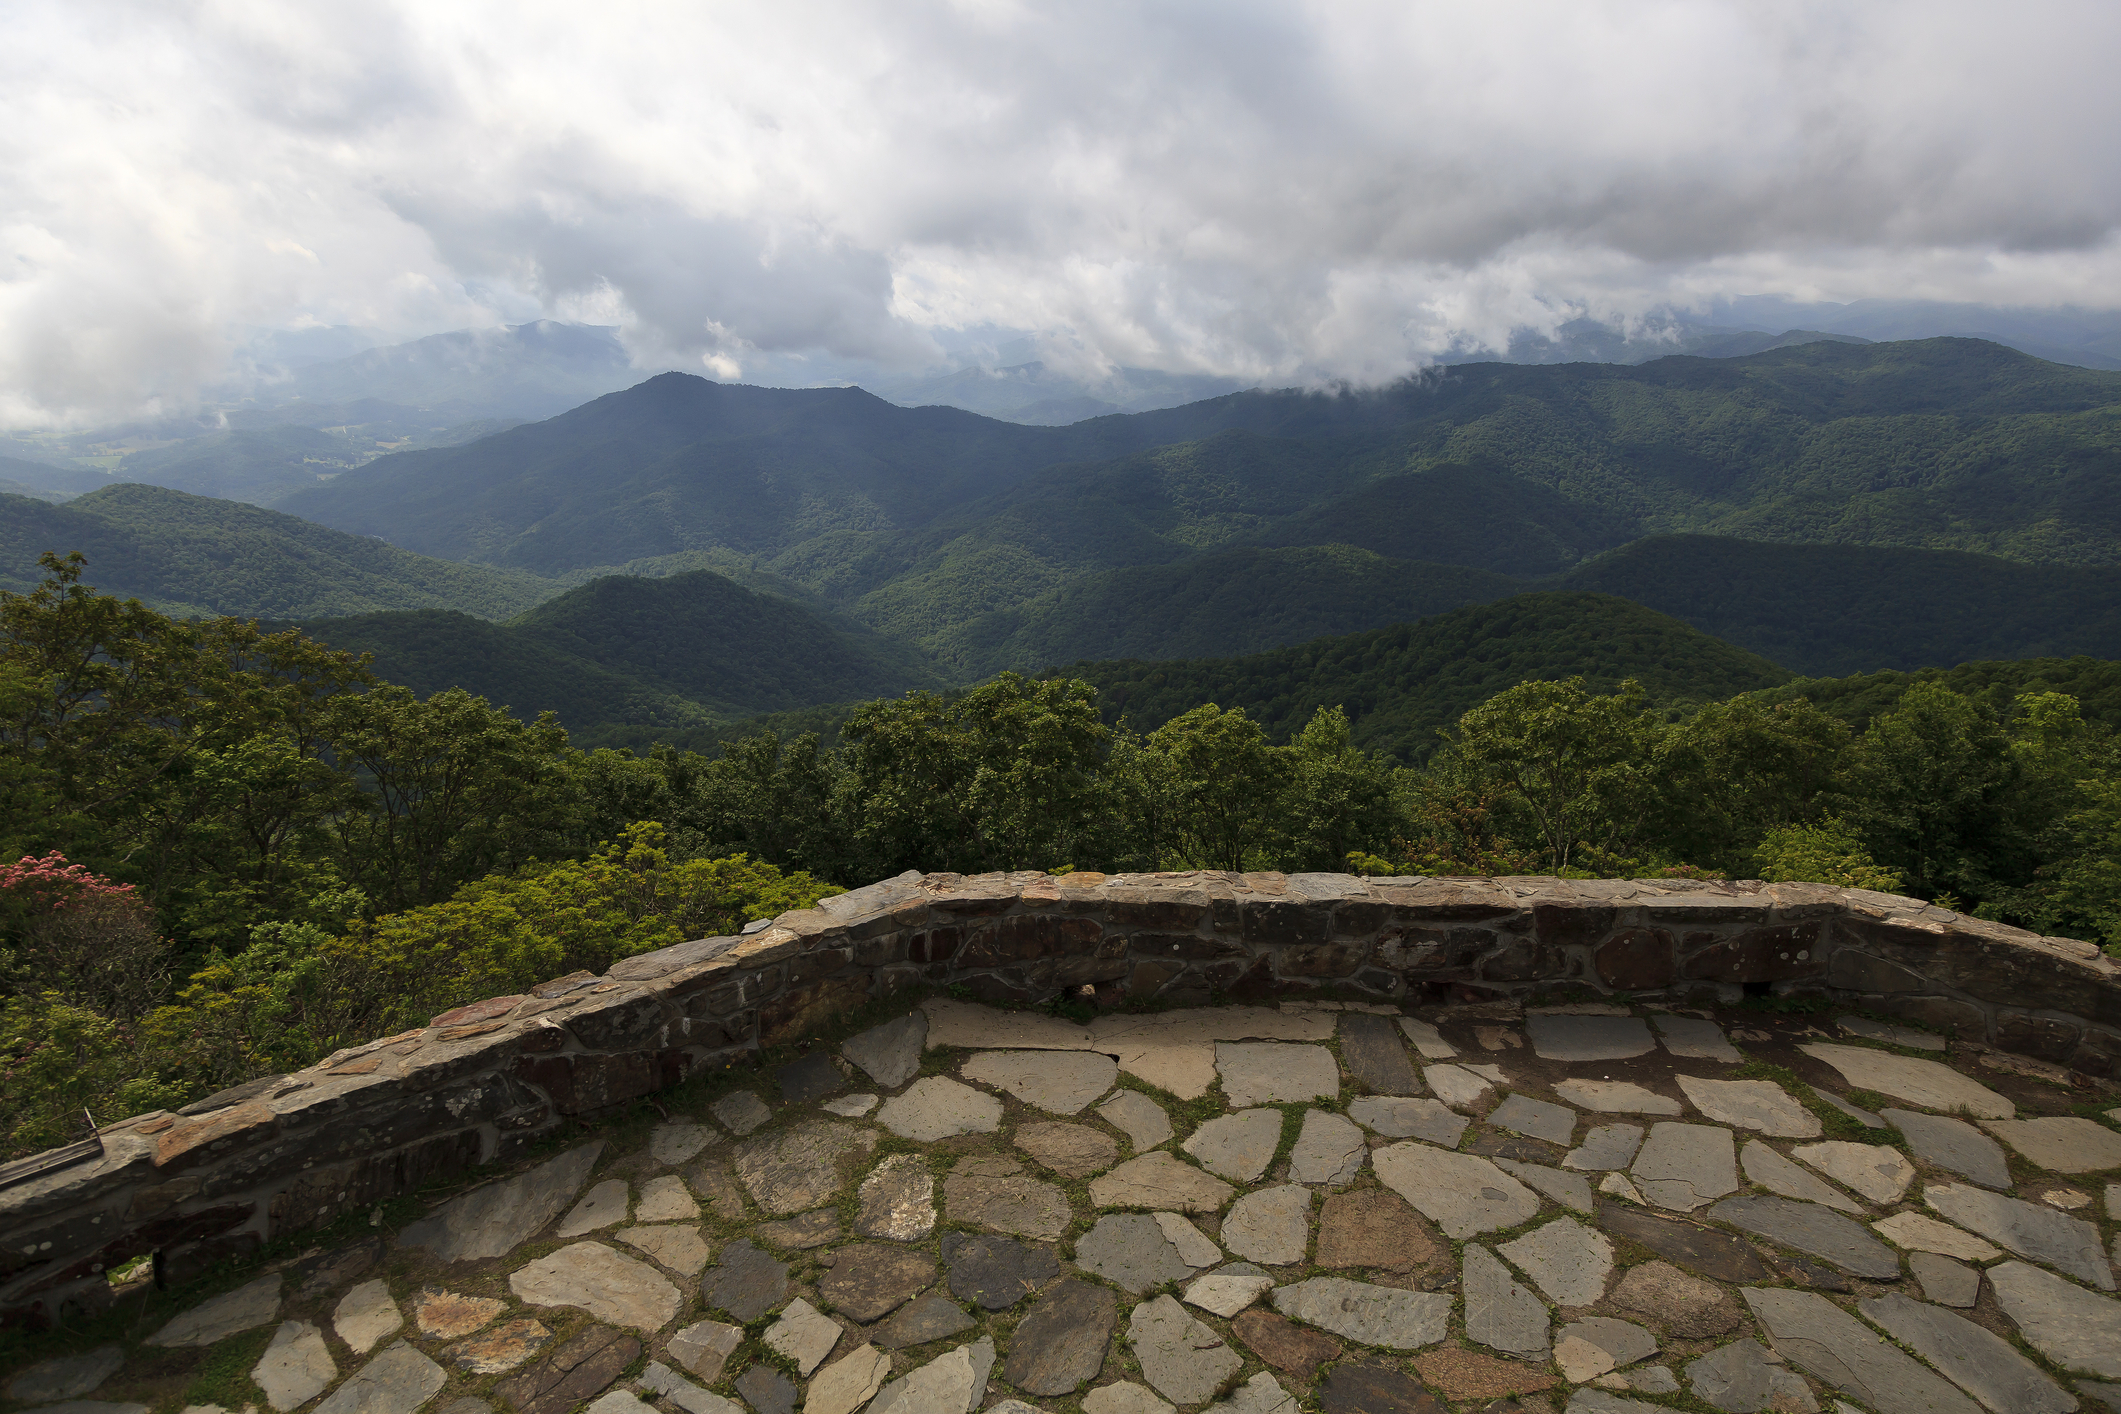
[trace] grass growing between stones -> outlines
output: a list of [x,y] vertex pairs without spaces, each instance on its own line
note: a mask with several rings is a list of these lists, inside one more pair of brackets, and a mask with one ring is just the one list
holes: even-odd
[[[1731,1068],[1723,1078],[1733,1080],[1765,1080],[1775,1083],[1821,1122],[1823,1139],[1901,1145],[1904,1141],[1894,1128],[1875,1129],[1833,1107],[1815,1093],[1814,1088],[1786,1067],[1749,1057],[1744,1063]],[[1851,1104],[1876,1112],[1877,1105],[1856,1098],[1857,1091],[1848,1096]]]
[[203,1362],[185,1389],[182,1399],[185,1406],[212,1404],[238,1411],[246,1406],[262,1409],[270,1407],[250,1375],[277,1331],[280,1322],[274,1321],[262,1327],[226,1338],[209,1349]]

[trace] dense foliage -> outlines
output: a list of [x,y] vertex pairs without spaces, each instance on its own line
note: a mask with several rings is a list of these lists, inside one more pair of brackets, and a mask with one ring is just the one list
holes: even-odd
[[[86,1107],[100,1121],[288,1068],[473,1000],[797,907],[848,885],[907,870],[1250,868],[1416,873],[1711,874],[1815,879],[1906,891],[2050,932],[2121,942],[2121,763],[2112,726],[2056,681],[2110,693],[2117,664],[2074,663],[2018,681],[2007,671],[1871,683],[1846,693],[1728,693],[1783,675],[1619,599],[1526,595],[1517,625],[1675,675],[1693,690],[1683,701],[1642,677],[1520,680],[1511,655],[1483,647],[1521,641],[1501,620],[1470,618],[1371,684],[1366,714],[1396,721],[1395,691],[1438,709],[1426,677],[1451,677],[1455,718],[1415,766],[1363,748],[1358,716],[1327,698],[1191,704],[1158,720],[1110,719],[1094,682],[1004,675],[954,696],[918,691],[853,708],[833,744],[760,732],[703,752],[579,750],[550,716],[526,723],[459,689],[420,696],[317,642],[230,619],[178,621],[82,586],[79,559],[50,558],[35,592],[0,596],[0,1003],[0,1143],[18,1152],[71,1138]],[[1289,682],[1321,695],[1414,642],[1385,638],[1340,663],[1293,664]]]

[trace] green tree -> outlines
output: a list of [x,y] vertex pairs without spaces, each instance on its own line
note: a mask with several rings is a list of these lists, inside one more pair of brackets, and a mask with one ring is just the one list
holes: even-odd
[[1898,894],[1903,890],[1900,876],[1874,862],[1861,839],[1836,817],[1828,817],[1814,824],[1792,824],[1768,831],[1753,851],[1762,880],[1808,882]]
[[1284,868],[1301,871],[1330,872],[1345,870],[1350,854],[1388,848],[1402,821],[1395,804],[1392,769],[1380,759],[1351,746],[1349,721],[1341,706],[1319,709],[1286,750],[1287,781],[1277,819]]
[[1615,694],[1591,694],[1581,677],[1559,682],[1527,682],[1501,693],[1459,719],[1455,743],[1466,762],[1500,779],[1529,817],[1550,868],[1558,872],[1633,853],[1659,796],[1656,765],[1665,726],[1649,709],[1641,686],[1630,679]]
[[1846,815],[1882,864],[1900,874],[1913,894],[1930,900],[1948,893],[1960,898],[1983,896],[1997,877],[2005,801],[2016,769],[2002,725],[1971,701],[1936,683],[1913,685],[1891,711],[1881,714],[1851,747],[1843,790]]
[[1148,739],[1149,768],[1159,773],[1174,805],[1171,829],[1181,854],[1190,862],[1208,868],[1237,871],[1245,869],[1248,855],[1268,842],[1272,816],[1285,788],[1289,773],[1285,757],[1270,746],[1261,727],[1238,708],[1226,712],[1211,702],[1184,713],[1159,727]]
[[1848,727],[1802,698],[1770,705],[1745,697],[1705,705],[1667,732],[1659,760],[1660,799],[1654,833],[1657,844],[1673,858],[1718,868],[1735,877],[1752,873],[1751,846],[1767,832],[1815,818],[1821,796],[1831,788],[1846,756],[1851,735]]

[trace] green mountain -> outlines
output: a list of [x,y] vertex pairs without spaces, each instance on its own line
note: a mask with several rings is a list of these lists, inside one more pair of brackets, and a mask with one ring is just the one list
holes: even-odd
[[325,528],[276,511],[149,486],[120,484],[89,492],[62,505],[14,495],[0,495],[0,588],[25,590],[40,582],[39,553],[80,551],[88,558],[87,580],[105,592],[135,597],[161,610],[180,615],[226,615],[286,620],[393,609],[450,608],[489,618],[509,617],[554,594],[559,586],[526,574],[428,558],[370,538]]
[[1492,695],[1525,680],[1551,680],[1580,675],[1606,691],[1628,678],[1639,680],[1655,701],[1678,704],[1716,699],[1789,682],[1792,675],[1774,664],[1639,605],[1606,594],[1528,593],[1407,624],[1242,657],[1171,662],[1081,662],[1057,672],[1096,685],[1107,721],[1125,716],[1136,730],[1147,731],[1202,702],[1242,708],[1277,738],[1299,730],[1318,707],[1344,706],[1357,744],[1411,762],[1425,758],[1435,744],[1435,732]]
[[1116,655],[1137,659],[1171,659],[1244,654],[1409,621],[1522,592],[1525,582],[1476,569],[1396,560],[1345,545],[1318,545],[1281,549],[1241,547],[1188,558],[1172,564],[1132,567],[1072,579],[1014,608],[987,614],[937,636],[937,652],[949,663],[970,665],[980,678],[1009,668],[1030,673],[1056,663]]
[[606,576],[567,592],[504,624],[483,623],[462,614],[431,611],[374,614],[307,623],[304,631],[336,648],[373,653],[377,674],[423,694],[461,686],[528,717],[552,709],[574,731],[618,724],[657,730],[903,692],[911,687],[940,685],[931,670],[890,647],[849,634],[797,604],[749,590],[714,572],[696,571],[658,579]]
[[1957,551],[1874,546],[1772,544],[1687,534],[1644,538],[1578,567],[1558,581],[1561,588],[1617,595],[1650,607],[1801,673],[1822,676],[1950,666],[1977,660],[2062,657],[2079,654],[2121,660],[2121,568],[2032,565]]
[[311,427],[284,425],[211,433],[153,450],[130,453],[121,460],[118,474],[125,480],[258,505],[272,505],[294,491],[319,484],[366,460],[366,454],[345,438]]
[[1956,693],[1977,699],[2000,718],[2019,695],[2054,691],[2078,698],[2083,717],[2121,731],[2121,662],[2082,656],[1965,663],[1949,668],[1927,668],[1912,672],[1888,671],[1834,678],[1800,678],[1749,695],[1769,703],[1805,698],[1862,731],[1876,715],[1893,708],[1911,685],[1937,681]]

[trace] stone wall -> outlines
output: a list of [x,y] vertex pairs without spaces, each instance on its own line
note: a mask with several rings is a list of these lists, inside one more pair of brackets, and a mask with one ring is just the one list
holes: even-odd
[[900,876],[728,937],[691,942],[440,1015],[429,1026],[339,1052],[312,1069],[243,1086],[177,1112],[137,1116],[102,1130],[103,1155],[0,1187],[0,1319],[43,1321],[108,1300],[107,1268],[153,1252],[161,1280],[181,1282],[217,1261],[474,1166],[506,1161],[568,1117],[591,1115],[825,1026],[837,1014],[908,987],[958,986],[987,1001],[1043,1000],[1061,989],[1095,983],[1103,996],[1201,1003],[1221,994],[1253,999],[1326,987],[1415,1006],[1480,1001],[1562,984],[1678,999],[1732,1001],[1749,991],[1818,991],[2097,1076],[2121,1078],[2121,966],[2088,943],[2040,937],[1889,895],[1811,885],[1542,879],[1363,879],[1340,875],[1204,874]]

